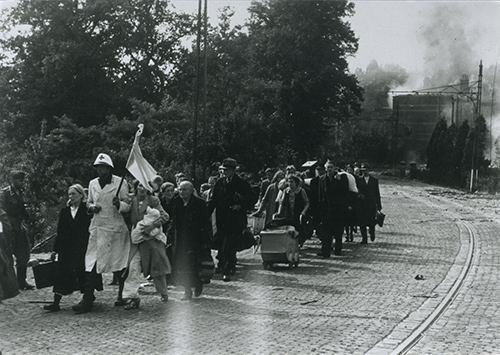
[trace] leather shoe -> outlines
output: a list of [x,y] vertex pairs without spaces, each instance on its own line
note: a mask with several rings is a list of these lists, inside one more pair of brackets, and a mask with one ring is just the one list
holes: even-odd
[[224,282],[228,282],[232,280],[231,279],[229,275],[223,275],[223,280]]
[[140,299],[138,298],[132,298],[128,299],[126,304],[124,307],[125,310],[129,310],[138,309],[140,304]]
[[371,235],[370,236],[370,240],[373,241],[375,240],[375,235],[373,234]]
[[21,287],[18,289],[23,290],[33,290],[35,287],[34,286],[27,283],[26,283]]
[[320,252],[321,253],[317,253],[317,256],[324,258],[326,258],[324,259],[331,257],[329,256],[331,255],[327,254]]
[[57,304],[53,303],[48,305],[43,306],[43,309],[51,312],[55,312],[60,311],[60,306]]
[[201,283],[199,284],[195,287],[194,294],[195,297],[199,297],[202,293],[203,289],[203,284]]
[[114,304],[115,307],[125,306],[127,304],[127,300],[125,299],[117,299]]
[[72,308],[76,315],[77,314],[81,314],[91,312],[93,304],[90,302],[82,300],[81,302],[76,305],[75,304]]

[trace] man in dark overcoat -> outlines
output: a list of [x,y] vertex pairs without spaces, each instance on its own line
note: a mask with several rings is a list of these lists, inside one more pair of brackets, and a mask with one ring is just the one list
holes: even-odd
[[362,243],[367,244],[367,228],[368,226],[371,241],[375,241],[375,228],[377,211],[382,209],[378,179],[375,178],[369,174],[368,168],[368,164],[362,164],[360,168],[361,176],[357,178],[357,184],[359,193],[358,218],[358,224],[359,224],[362,236]]
[[326,171],[326,175],[320,178],[319,183],[319,190],[320,194],[319,199],[321,218],[322,249],[318,256],[325,258],[330,257],[331,253],[333,238],[335,239],[334,254],[340,257],[342,249],[342,239],[349,201],[349,192],[347,176],[344,174],[339,174],[339,170],[336,164],[329,159],[325,165]]
[[219,179],[215,185],[212,197],[208,203],[210,215],[215,208],[216,214],[217,237],[220,242],[218,253],[219,262],[218,267],[223,275],[223,280],[226,282],[230,281],[230,275],[234,274],[236,265],[236,254],[238,243],[242,237],[243,230],[247,227],[247,210],[251,210],[252,206],[252,193],[250,185],[236,174],[235,171],[237,164],[235,159],[229,158],[225,158],[222,165],[224,172],[224,177]]
[[177,284],[183,285],[185,290],[183,300],[188,300],[192,298],[192,288],[194,288],[194,294],[197,298],[202,292],[203,284],[199,277],[199,268],[203,257],[209,249],[209,233],[210,225],[205,201],[194,195],[194,187],[192,183],[188,181],[182,181],[178,188],[179,196],[175,197],[172,203],[172,225],[171,232],[174,233],[174,278]]
[[0,301],[11,298],[19,294],[18,285],[14,269],[14,264],[11,249],[9,245],[10,243],[10,238],[11,230],[9,221],[6,212],[0,209]]
[[313,228],[316,232],[316,234],[321,240],[321,233],[319,228],[321,223],[321,207],[319,203],[320,194],[319,189],[320,185],[319,183],[321,178],[325,173],[325,169],[324,165],[320,164],[315,167],[315,176],[311,179],[310,186],[308,194],[310,205],[309,213],[312,218],[312,224]]
[[27,233],[27,224],[29,217],[26,209],[26,205],[23,190],[25,173],[18,170],[11,171],[11,184],[0,192],[0,208],[6,212],[12,231],[10,238],[9,245],[10,253],[16,257],[16,271],[19,290],[31,290],[35,287],[26,282],[27,266],[30,256],[30,245]]

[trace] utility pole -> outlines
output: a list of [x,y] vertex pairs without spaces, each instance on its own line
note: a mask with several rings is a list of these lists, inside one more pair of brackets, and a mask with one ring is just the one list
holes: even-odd
[[472,153],[471,169],[470,186],[470,192],[474,191],[475,184],[477,184],[478,172],[476,166],[477,137],[478,133],[477,120],[481,114],[481,107],[482,85],[482,76],[483,68],[482,61],[481,59],[479,67],[478,83],[476,103],[474,113],[474,129]]
[[495,65],[495,69],[494,73],[492,89],[491,97],[490,116],[490,144],[490,166],[492,163],[492,159],[493,141],[492,122],[494,109],[495,89],[496,77],[497,71],[497,67],[498,61]]
[[393,125],[392,149],[393,170],[397,168],[398,160],[397,148],[399,129],[399,108],[400,108],[399,104],[399,100],[394,100],[394,96],[393,98],[393,104],[395,108],[395,113]]
[[193,129],[192,168],[192,177],[194,182],[196,183],[196,168],[198,144],[198,129],[199,109],[200,87],[201,65],[201,49],[200,51],[201,43],[201,34],[202,12],[202,0],[198,0],[198,5],[197,28],[196,52],[196,72],[195,91],[194,106]]

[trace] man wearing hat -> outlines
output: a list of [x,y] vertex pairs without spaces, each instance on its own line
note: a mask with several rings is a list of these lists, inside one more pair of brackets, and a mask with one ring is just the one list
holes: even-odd
[[[87,204],[88,212],[93,214],[89,229],[90,234],[85,259],[85,268],[87,280],[82,301],[72,308],[78,313],[83,313],[91,311],[94,298],[94,279],[96,274],[116,272],[123,270],[127,267],[131,242],[128,229],[122,214],[128,212],[130,208],[128,184],[125,182],[121,183],[121,178],[112,174],[113,164],[111,156],[100,152],[94,163],[98,176],[89,183]],[[120,277],[119,282],[119,289],[118,302],[122,301],[121,297],[125,277]]]
[[226,158],[223,162],[222,167],[224,171],[224,176],[219,179],[214,187],[212,196],[208,203],[209,209],[209,216],[215,209],[216,217],[217,236],[220,241],[220,245],[217,258],[219,259],[218,268],[223,274],[223,280],[226,282],[230,281],[230,276],[235,273],[236,261],[236,253],[239,241],[242,236],[243,231],[247,226],[247,210],[252,209],[252,193],[250,185],[236,174],[235,171],[237,164],[236,160],[231,158]]
[[319,179],[319,194],[318,198],[319,202],[319,213],[321,217],[320,238],[322,242],[322,247],[321,252],[317,255],[326,258],[330,258],[333,239],[335,240],[334,251],[335,255],[340,256],[342,249],[342,238],[348,207],[348,196],[349,190],[347,177],[343,174],[339,174],[339,167],[329,159],[325,165],[326,170],[326,174]]
[[368,164],[361,164],[360,170],[361,176],[357,178],[357,183],[359,194],[359,201],[358,212],[359,210],[358,221],[362,236],[362,243],[367,244],[367,227],[369,228],[370,240],[375,241],[375,228],[377,211],[382,209],[379,186],[378,180],[369,174]]
[[11,230],[11,235],[7,237],[9,241],[9,255],[13,254],[16,258],[16,272],[19,290],[32,290],[34,287],[26,282],[27,266],[30,255],[30,245],[27,233],[26,223],[29,218],[26,207],[23,190],[25,175],[23,171],[17,170],[13,170],[10,175],[11,184],[2,190],[0,196],[0,210],[4,210],[7,215]]

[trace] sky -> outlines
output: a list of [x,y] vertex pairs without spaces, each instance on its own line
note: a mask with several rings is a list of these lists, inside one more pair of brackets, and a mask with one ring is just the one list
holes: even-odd
[[[499,56],[500,46],[500,0],[476,1],[454,1],[422,0],[418,1],[388,0],[356,0],[355,5],[355,14],[348,20],[359,40],[359,49],[356,55],[349,59],[350,69],[365,68],[374,59],[381,65],[388,64],[396,64],[411,72],[421,76],[439,68],[454,65],[457,70],[468,71],[472,74],[476,72],[478,63],[481,58],[485,66],[494,66]],[[242,24],[248,15],[247,9],[252,1],[245,0],[208,0],[208,14],[212,22],[215,22],[220,9],[225,6],[230,6],[235,10],[234,24]],[[195,13],[198,5],[198,0],[172,0],[173,5],[180,11]],[[0,0],[0,9],[12,6],[17,0]],[[445,63],[437,62],[438,57]],[[465,63],[456,64],[461,60]]]
[[[374,59],[381,65],[388,64],[397,64],[413,73],[420,74],[428,72],[435,64],[433,59],[445,50],[448,57],[466,56],[473,66],[470,70],[475,74],[480,59],[487,66],[495,65],[500,48],[500,1],[433,1],[359,0],[355,2],[355,14],[348,19],[359,40],[359,49],[355,57],[349,59],[350,69],[365,68]],[[247,9],[251,2],[244,0],[208,0],[208,13],[213,22],[216,17],[219,9],[229,5],[235,9],[234,21],[240,25],[248,15]],[[183,11],[196,12],[197,0],[173,0],[174,6]],[[441,41],[441,45],[432,47],[433,41],[438,37]]]

